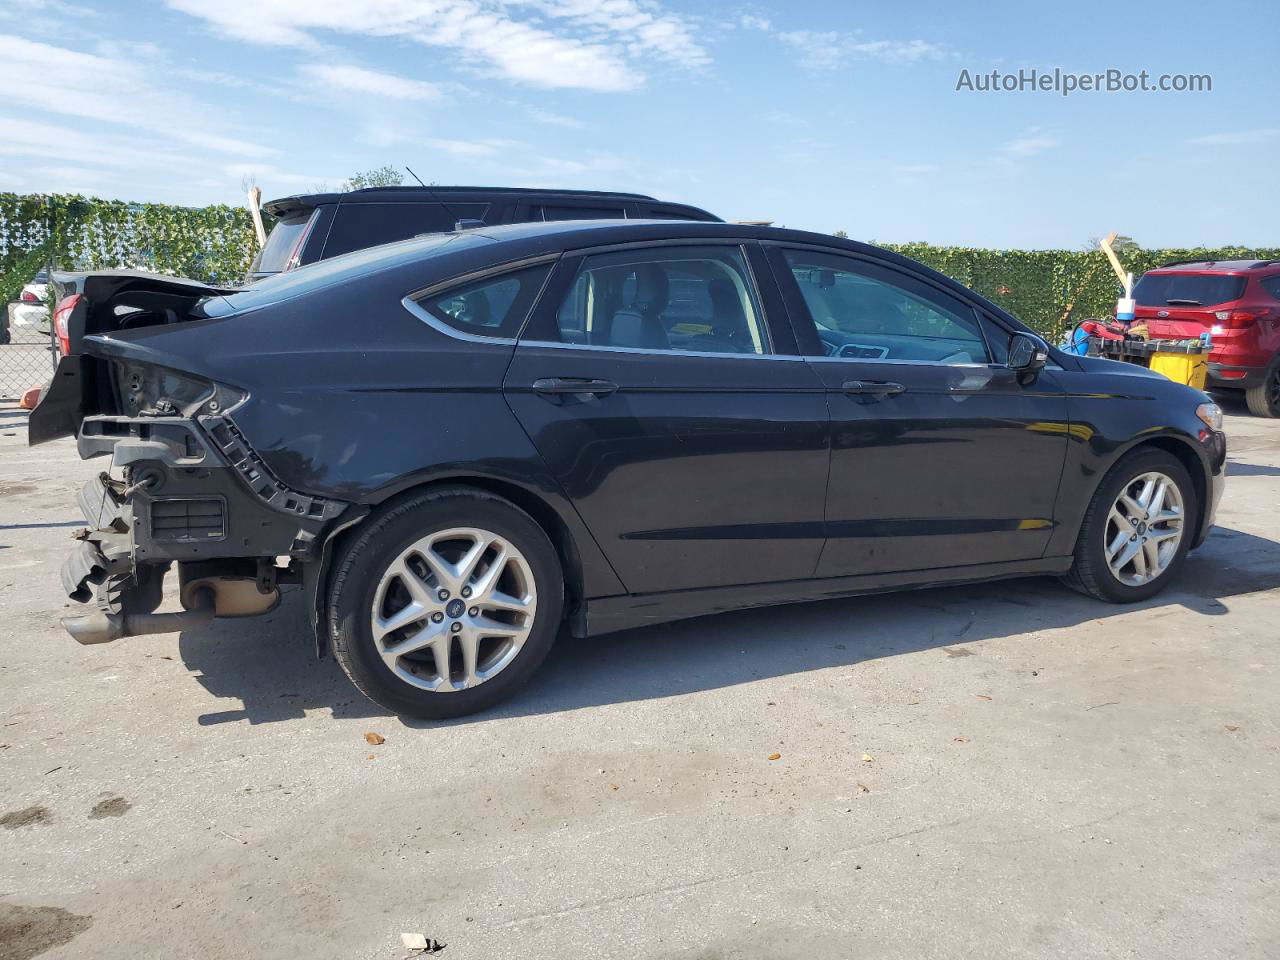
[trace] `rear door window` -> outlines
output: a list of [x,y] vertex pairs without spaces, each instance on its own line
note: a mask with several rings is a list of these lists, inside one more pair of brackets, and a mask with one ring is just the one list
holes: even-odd
[[1159,307],[1172,306],[1205,306],[1221,304],[1239,299],[1244,291],[1246,281],[1243,277],[1221,274],[1178,273],[1145,274],[1134,287],[1134,299],[1138,305]]
[[291,269],[298,265],[298,258],[313,222],[318,215],[318,210],[312,210],[277,221],[272,228],[265,244],[255,259],[251,272],[258,273],[276,273]]
[[764,354],[770,352],[756,292],[742,250],[736,246],[671,246],[586,256],[556,315],[560,341],[571,344],[666,351],[732,354]]
[[421,203],[340,203],[322,255],[326,258],[335,257],[352,251],[411,238],[421,234],[451,231],[459,219],[484,219],[488,204],[451,203],[446,206],[440,203],[425,202]]
[[1280,300],[1280,275],[1264,278],[1259,281],[1264,290],[1275,300]]

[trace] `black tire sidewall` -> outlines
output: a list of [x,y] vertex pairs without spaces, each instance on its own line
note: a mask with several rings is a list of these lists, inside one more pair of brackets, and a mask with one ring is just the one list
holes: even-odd
[[1272,400],[1272,393],[1273,385],[1280,376],[1280,353],[1272,361],[1266,370],[1262,381],[1257,387],[1246,390],[1246,401],[1251,413],[1257,416],[1272,418],[1280,418],[1280,409]]
[[[1195,538],[1194,525],[1199,515],[1199,505],[1194,484],[1186,468],[1176,457],[1162,450],[1152,449],[1130,454],[1113,467],[1097,490],[1091,503],[1077,549],[1076,572],[1094,595],[1112,602],[1131,603],[1147,599],[1163,590],[1178,573]],[[1182,496],[1184,508],[1184,531],[1175,556],[1164,572],[1154,580],[1140,586],[1122,584],[1111,571],[1105,555],[1107,522],[1111,507],[1123,489],[1139,475],[1147,472],[1161,472],[1173,480]]]
[[[365,533],[356,539],[338,562],[328,607],[334,655],[353,682],[370,699],[396,713],[423,719],[446,719],[484,710],[509,696],[528,681],[554,644],[560,626],[563,603],[563,578],[555,548],[535,521],[509,502],[483,492],[449,491],[408,500],[372,519]],[[377,652],[369,617],[377,585],[388,564],[417,540],[433,531],[469,525],[496,533],[510,541],[528,561],[537,591],[537,611],[532,629],[516,659],[493,678],[469,690],[439,693],[416,689],[395,676]]]

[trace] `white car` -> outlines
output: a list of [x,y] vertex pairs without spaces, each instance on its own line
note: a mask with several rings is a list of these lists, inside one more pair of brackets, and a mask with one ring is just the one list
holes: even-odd
[[48,308],[46,304],[47,290],[47,274],[42,269],[31,282],[24,285],[17,301],[8,304],[8,326],[1,336],[6,343],[19,331],[28,331],[47,335],[50,331],[49,324],[50,320]]

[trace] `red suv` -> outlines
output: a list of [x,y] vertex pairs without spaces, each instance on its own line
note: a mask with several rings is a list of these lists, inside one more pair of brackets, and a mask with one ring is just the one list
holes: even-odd
[[1146,320],[1151,338],[1191,338],[1211,331],[1212,339],[1208,379],[1210,388],[1244,390],[1249,410],[1259,416],[1280,417],[1280,260],[1180,261],[1146,272],[1134,287],[1136,320]]

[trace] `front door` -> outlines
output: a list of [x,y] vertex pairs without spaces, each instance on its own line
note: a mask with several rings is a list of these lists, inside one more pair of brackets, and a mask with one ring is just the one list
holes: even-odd
[[693,244],[662,243],[563,259],[518,345],[503,388],[512,408],[631,594],[806,578],[813,574],[822,548],[829,428],[825,395],[816,374],[796,352],[789,330],[770,327],[785,322],[774,287],[759,288],[753,277],[772,278],[755,244]]
[[770,252],[801,341],[815,355],[809,361],[826,389],[832,417],[832,459],[826,511],[828,540],[819,569],[819,576],[889,573],[1026,560],[1042,556],[1053,529],[1054,507],[1066,449],[1066,397],[1048,370],[1026,385],[992,353],[1007,348],[1008,330],[926,276],[874,258],[814,249],[776,247]]

